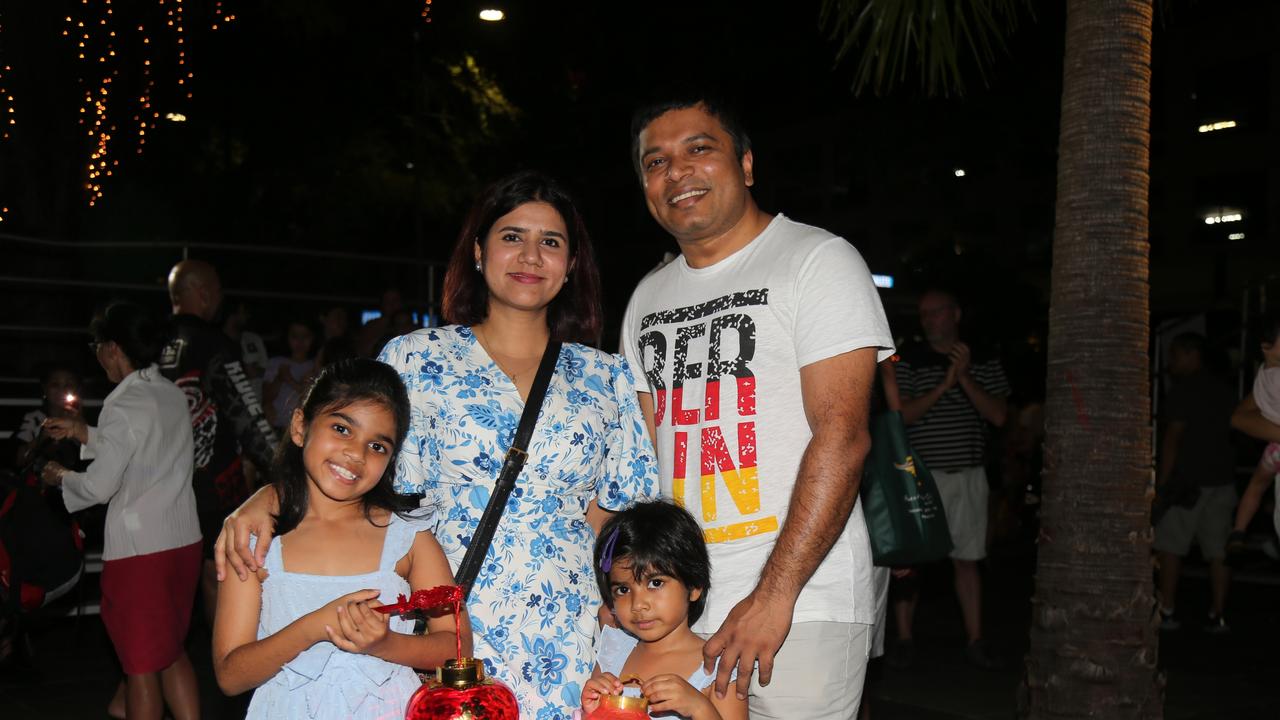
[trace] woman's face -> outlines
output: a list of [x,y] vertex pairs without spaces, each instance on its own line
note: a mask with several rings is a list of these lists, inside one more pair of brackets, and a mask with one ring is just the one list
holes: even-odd
[[480,264],[490,296],[490,310],[496,304],[527,311],[544,311],[565,284],[572,263],[567,229],[564,220],[554,207],[544,202],[528,202],[497,219],[486,235],[478,241],[475,249],[476,259]]

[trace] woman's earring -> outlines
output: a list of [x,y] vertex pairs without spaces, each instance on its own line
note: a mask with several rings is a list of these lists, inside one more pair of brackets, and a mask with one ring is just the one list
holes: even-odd
[[481,262],[477,260],[475,264],[475,268],[477,272],[482,272],[482,267]]

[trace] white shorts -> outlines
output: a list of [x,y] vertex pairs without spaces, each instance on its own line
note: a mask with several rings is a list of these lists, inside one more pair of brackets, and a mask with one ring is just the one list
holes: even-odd
[[988,512],[989,485],[984,467],[971,467],[953,471],[930,470],[938,488],[954,547],[949,556],[954,559],[975,561],[985,558]]
[[1200,487],[1200,493],[1194,506],[1189,508],[1177,506],[1168,508],[1155,529],[1153,546],[1157,551],[1166,552],[1179,556],[1185,556],[1189,553],[1193,540],[1198,544],[1201,556],[1207,560],[1218,560],[1225,557],[1225,549],[1234,518],[1237,495],[1233,485]]
[[872,633],[871,647],[869,655],[871,659],[881,657],[884,653],[884,643],[889,591],[891,575],[890,568],[877,566],[872,568],[872,577],[876,600],[876,621]]
[[803,719],[808,720],[852,720],[856,718],[861,700],[873,630],[873,626],[856,623],[821,622],[794,623],[783,645],[775,656],[772,678],[768,686],[760,686],[758,674],[753,674],[749,692],[749,717],[753,720]]

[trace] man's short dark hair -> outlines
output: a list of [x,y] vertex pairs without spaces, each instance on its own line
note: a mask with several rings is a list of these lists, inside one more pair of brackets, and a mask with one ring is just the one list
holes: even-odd
[[698,91],[684,91],[669,95],[664,99],[650,102],[637,108],[632,116],[631,129],[631,160],[638,174],[643,175],[640,165],[640,133],[657,118],[671,111],[699,107],[717,120],[732,140],[735,154],[739,161],[751,150],[751,141],[735,109],[730,103],[709,93]]

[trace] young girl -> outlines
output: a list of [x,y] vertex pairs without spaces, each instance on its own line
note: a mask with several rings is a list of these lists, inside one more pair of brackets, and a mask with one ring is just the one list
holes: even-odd
[[605,626],[597,646],[597,665],[582,693],[582,715],[589,715],[600,705],[602,695],[632,692],[619,678],[640,678],[640,691],[649,702],[650,715],[706,720],[739,720],[747,718],[747,702],[728,692],[722,700],[711,693],[716,674],[704,672],[702,650],[705,641],[689,629],[702,613],[710,583],[710,563],[699,524],[683,509],[667,501],[642,502],[613,516],[603,527],[594,551],[596,576],[603,598],[623,629]]
[[[412,501],[393,492],[394,458],[407,431],[409,411],[407,393],[396,371],[370,359],[352,359],[330,366],[319,374],[300,408],[293,412],[289,438],[282,442],[273,478],[281,506],[274,525],[279,541],[272,544],[263,567],[244,581],[231,576],[220,584],[213,643],[215,671],[220,686],[229,696],[257,688],[248,711],[249,718],[400,718],[420,682],[412,668],[430,668],[455,655],[455,619],[447,613],[430,617],[426,636],[412,635],[412,619],[387,616],[373,609],[413,590],[452,583],[450,568],[424,517],[405,514]],[[469,656],[472,636],[464,629],[462,651]],[[470,628],[464,616],[459,626]]]
[[[1280,315],[1273,315],[1265,319],[1263,323],[1261,349],[1263,357],[1263,365],[1257,373],[1251,395],[1245,399],[1236,411],[1236,415],[1255,413],[1275,425],[1280,425]],[[1237,552],[1244,549],[1245,531],[1259,508],[1264,494],[1271,486],[1280,468],[1280,444],[1271,441],[1266,447],[1243,495],[1238,506],[1234,528],[1228,541],[1228,552]],[[1275,517],[1276,531],[1280,534],[1280,498],[1277,498]]]

